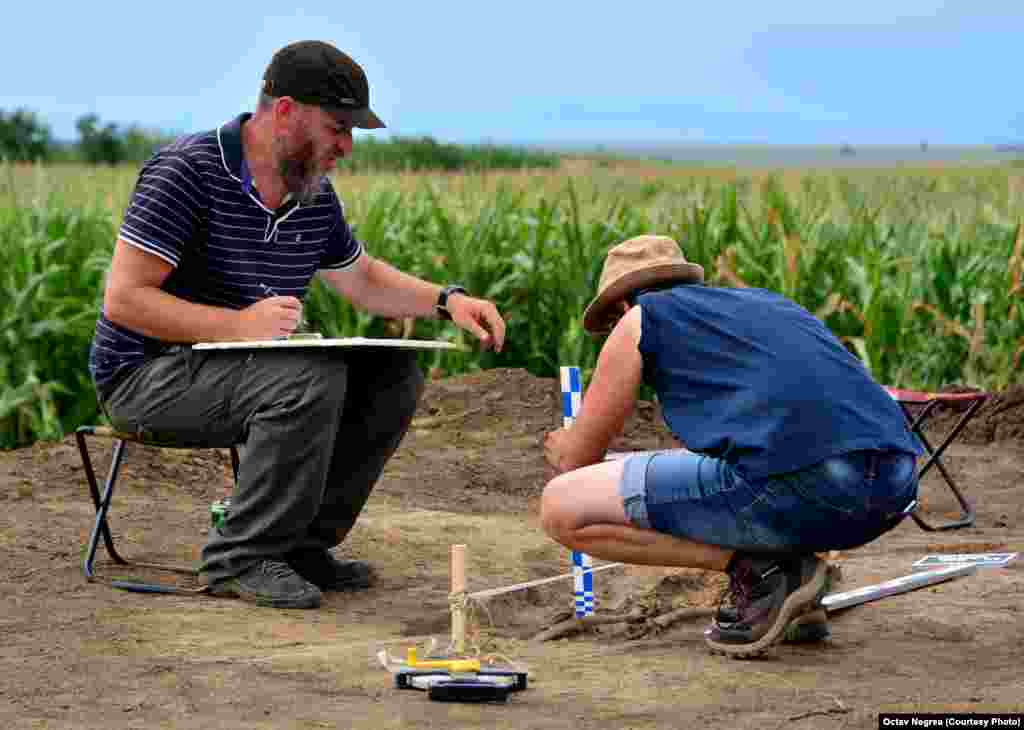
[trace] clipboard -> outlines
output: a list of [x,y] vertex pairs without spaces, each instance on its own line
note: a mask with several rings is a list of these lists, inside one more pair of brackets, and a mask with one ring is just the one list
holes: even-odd
[[453,342],[441,340],[423,340],[388,338],[371,338],[361,337],[339,338],[292,337],[277,339],[215,342],[203,342],[192,345],[193,350],[247,350],[270,349],[373,347],[431,350],[451,350],[469,352],[470,348]]

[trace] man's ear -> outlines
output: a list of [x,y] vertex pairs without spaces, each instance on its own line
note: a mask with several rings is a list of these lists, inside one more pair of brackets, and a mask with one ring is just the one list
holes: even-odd
[[291,97],[284,96],[276,98],[272,107],[274,125],[275,131],[280,131],[289,130],[294,126],[296,117],[299,111],[297,102]]

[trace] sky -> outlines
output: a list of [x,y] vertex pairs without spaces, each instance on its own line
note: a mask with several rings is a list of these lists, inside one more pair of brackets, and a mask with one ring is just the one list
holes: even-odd
[[0,48],[0,111],[28,108],[38,113],[58,139],[76,139],[75,119],[92,112],[105,121],[181,134],[209,129],[254,106],[264,68],[277,48],[300,39],[329,41],[356,59],[368,74],[372,107],[389,127],[373,135],[432,136],[440,141],[530,144],[913,144],[998,144],[1024,141],[1024,95],[1020,88],[1024,6],[1021,0],[895,0],[743,2],[521,0],[515,4],[440,0],[431,3],[319,2],[218,2],[130,3],[118,0],[96,3],[12,3],[2,13],[6,28]]

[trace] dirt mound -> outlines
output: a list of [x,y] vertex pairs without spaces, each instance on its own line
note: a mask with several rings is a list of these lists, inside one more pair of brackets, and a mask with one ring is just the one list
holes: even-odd
[[[547,480],[553,475],[543,456],[543,440],[546,433],[562,426],[560,382],[556,379],[536,377],[521,369],[495,369],[430,382],[409,432],[388,468],[389,484],[381,486],[387,492],[415,501],[444,499],[450,509],[479,511],[521,509],[533,506]],[[640,402],[625,426],[623,435],[611,444],[612,451],[669,448],[673,442],[656,404]]]
[[[421,435],[424,429],[437,428],[442,436],[455,439],[466,437],[479,442],[501,439],[506,444],[509,433],[536,437],[534,445],[542,444],[544,433],[562,426],[561,388],[558,379],[536,377],[521,369],[496,369],[434,381],[428,384],[413,430]],[[610,448],[638,450],[671,447],[672,439],[664,425],[657,404],[641,401],[626,424],[623,434]]]
[[[986,444],[1003,441],[1021,441],[1024,437],[1024,385],[1013,385],[1004,391],[993,393],[987,402],[980,408],[958,437],[963,443],[974,444]],[[964,405],[942,405],[935,408],[927,423],[926,433],[938,435],[945,434],[955,427],[966,409]],[[941,392],[970,392],[977,389],[952,386],[945,389]]]
[[[229,451],[225,449],[198,450],[157,448],[129,442],[125,448],[119,479],[128,482],[143,482],[156,489],[170,489],[183,496],[217,499],[229,493],[233,481]],[[28,497],[48,485],[73,483],[85,489],[84,469],[75,438],[72,434],[59,442],[38,442],[31,447],[9,452],[0,452],[0,468],[4,467],[17,486],[19,496]],[[108,473],[113,442],[107,438],[87,437],[87,448],[97,481],[101,487]],[[0,489],[0,499],[6,497]]]

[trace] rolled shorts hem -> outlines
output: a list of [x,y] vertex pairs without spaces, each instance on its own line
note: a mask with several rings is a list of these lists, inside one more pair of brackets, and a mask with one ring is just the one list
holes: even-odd
[[623,507],[627,518],[633,526],[643,529],[654,529],[650,521],[646,501],[646,472],[651,460],[656,452],[638,452],[625,458],[624,463],[623,473],[619,483],[619,493],[623,501]]

